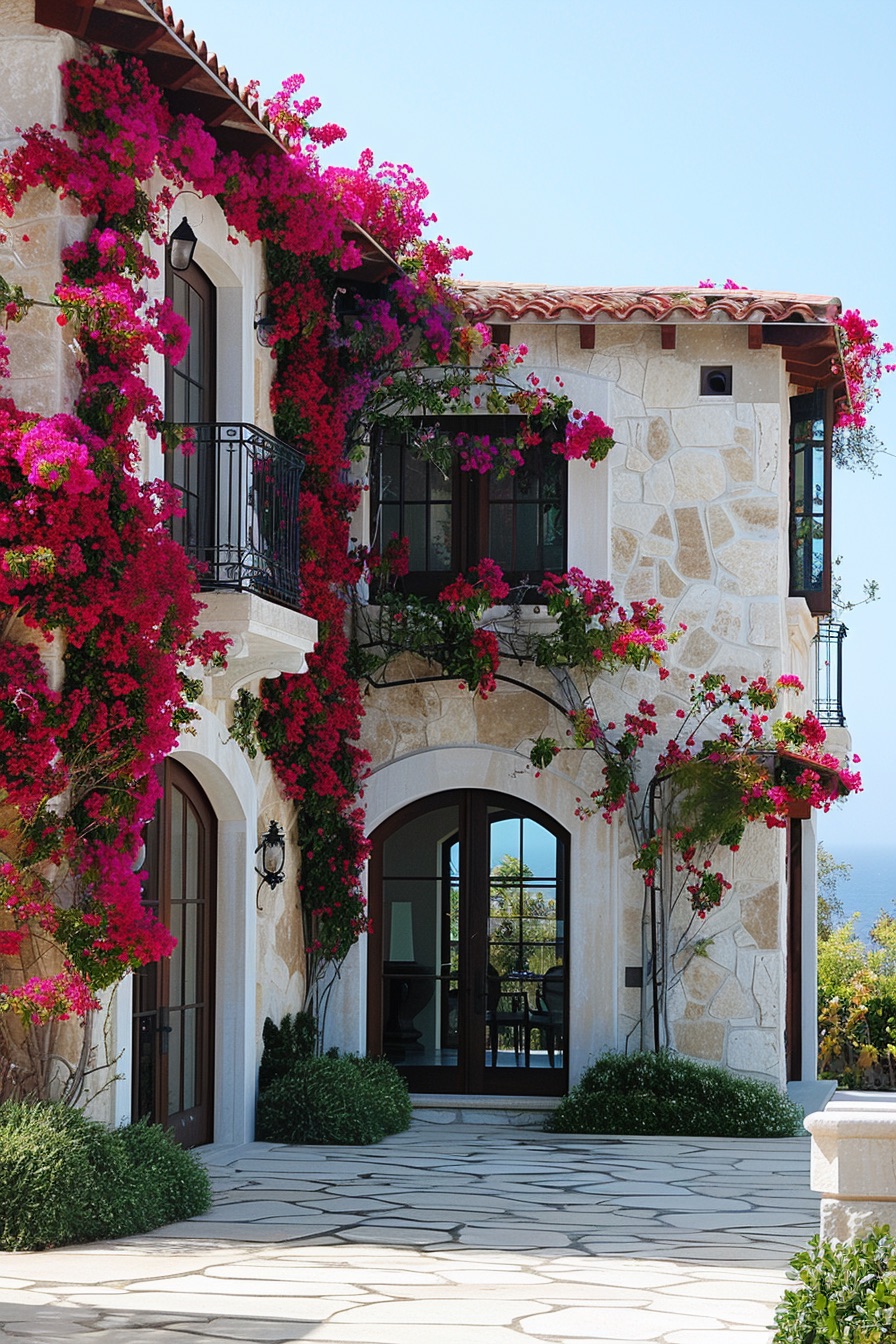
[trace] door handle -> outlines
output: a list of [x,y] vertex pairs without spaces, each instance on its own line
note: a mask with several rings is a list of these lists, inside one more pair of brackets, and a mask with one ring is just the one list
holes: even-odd
[[156,1030],[159,1036],[159,1055],[167,1055],[169,1052],[169,1038],[172,1028],[169,1022],[169,1008],[160,1008],[157,1013],[157,1021]]

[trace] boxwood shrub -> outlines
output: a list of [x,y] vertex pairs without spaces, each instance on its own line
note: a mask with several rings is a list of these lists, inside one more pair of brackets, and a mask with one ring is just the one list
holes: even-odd
[[194,1155],[178,1147],[162,1127],[142,1122],[112,1130],[61,1104],[6,1101],[0,1107],[0,1247],[4,1250],[38,1250],[53,1246],[132,1235],[205,1212],[211,1203],[208,1174]]
[[326,1056],[298,1059],[286,1074],[272,1082],[260,1095],[257,1110],[256,1137],[263,1140],[293,1144],[370,1144],[407,1128],[411,1117],[411,1106],[406,1082],[387,1060],[346,1055],[337,1057]]
[[635,1134],[769,1138],[802,1135],[802,1110],[771,1084],[733,1075],[725,1069],[666,1052],[640,1052],[629,1055],[607,1053],[594,1062],[547,1120],[546,1127],[554,1132],[600,1134]]
[[840,1243],[825,1242],[815,1235],[806,1249],[794,1255],[788,1277],[799,1281],[799,1286],[786,1292],[775,1316],[777,1329],[772,1344],[884,1344],[896,1340],[896,1244],[888,1228],[877,1227],[864,1238]]
[[266,1018],[263,1028],[263,1050],[258,1079],[259,1090],[264,1091],[272,1082],[286,1074],[297,1061],[314,1056],[317,1038],[316,1022],[313,1013],[301,1011],[293,1015],[287,1014],[277,1027],[270,1018]]

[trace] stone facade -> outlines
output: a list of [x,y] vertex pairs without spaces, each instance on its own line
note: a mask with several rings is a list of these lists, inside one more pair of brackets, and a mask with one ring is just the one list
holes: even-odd
[[[593,683],[594,704],[604,721],[619,718],[643,697],[656,704],[662,742],[677,731],[676,710],[687,702],[692,677],[708,670],[737,678],[796,674],[812,692],[814,623],[801,599],[789,599],[788,377],[777,347],[749,348],[747,329],[732,323],[678,324],[674,350],[662,349],[660,329],[651,324],[597,324],[593,350],[581,349],[578,325],[521,320],[512,326],[511,342],[529,347],[523,374],[532,371],[549,387],[558,376],[576,406],[602,415],[615,429],[616,447],[595,470],[582,461],[569,464],[568,565],[611,580],[622,600],[659,598],[670,628],[687,627],[669,653],[670,678],[632,671]],[[668,920],[668,1041],[684,1053],[779,1083],[785,1079],[784,1028],[786,921],[785,832],[752,826],[735,856],[720,850],[716,859],[734,885],[719,909],[700,922],[679,899]],[[428,683],[374,692],[368,699],[363,742],[373,756],[373,795],[400,762],[406,791],[396,807],[432,791],[440,751],[466,747],[468,764],[449,773],[455,787],[481,787],[471,763],[502,760],[507,793],[518,794],[532,737],[564,734],[565,726],[543,700],[504,685],[484,703],[451,685]],[[571,1053],[574,1075],[602,1043],[621,1048],[637,1038],[641,990],[624,987],[623,968],[641,965],[643,885],[629,867],[633,847],[624,820],[614,820],[610,844],[602,820],[575,821],[571,800],[594,787],[595,759],[565,752],[534,786],[536,800],[551,776],[563,776],[573,787],[555,817],[571,832],[573,849],[590,855],[591,863],[616,866],[605,882],[618,942],[610,949],[602,938],[598,963],[589,970],[571,949]],[[731,366],[732,396],[701,396],[700,371],[705,366]],[[585,979],[590,975],[612,979],[612,1000],[599,1007]],[[580,901],[579,936],[593,937],[585,892],[572,889],[572,912]],[[409,665],[394,673],[396,679],[415,675]]]

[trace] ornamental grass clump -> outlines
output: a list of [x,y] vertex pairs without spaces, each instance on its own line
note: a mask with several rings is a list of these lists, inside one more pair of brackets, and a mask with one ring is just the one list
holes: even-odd
[[408,1128],[411,1116],[411,1105],[406,1082],[387,1060],[346,1055],[341,1057],[321,1056],[297,1060],[285,1075],[272,1082],[259,1097],[256,1124],[256,1137],[263,1140],[292,1144],[370,1144]]
[[771,1084],[736,1076],[721,1068],[663,1051],[626,1054],[609,1053],[596,1060],[548,1119],[545,1128],[559,1133],[672,1135],[760,1138],[792,1137],[802,1134],[802,1110]]
[[775,1314],[776,1332],[771,1344],[884,1344],[896,1340],[896,1243],[888,1227],[876,1227],[865,1237],[850,1241],[832,1243],[813,1236],[807,1248],[793,1257],[787,1277],[799,1281],[799,1286],[787,1291]]
[[178,1146],[163,1128],[142,1121],[112,1131],[62,1103],[7,1102],[0,1106],[0,1250],[31,1250],[137,1234],[205,1212],[211,1203],[209,1177],[196,1157]]

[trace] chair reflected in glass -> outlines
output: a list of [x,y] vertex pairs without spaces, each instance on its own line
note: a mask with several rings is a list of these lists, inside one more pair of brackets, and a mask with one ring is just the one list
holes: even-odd
[[491,1067],[497,1067],[500,1036],[505,1031],[511,1033],[515,1064],[519,1066],[519,1057],[521,1046],[525,1052],[525,1065],[529,1065],[528,1003],[526,993],[520,990],[504,991],[500,974],[493,966],[489,964],[487,976],[486,1022],[488,1043],[491,1053]]
[[550,1067],[555,1068],[555,1051],[562,1051],[564,1044],[564,968],[558,965],[548,969],[542,979],[540,992],[536,996],[536,1008],[527,1010],[525,1030],[525,1045],[526,1063],[528,1067],[531,1047],[531,1034],[534,1029],[539,1031],[543,1045],[547,1052]]

